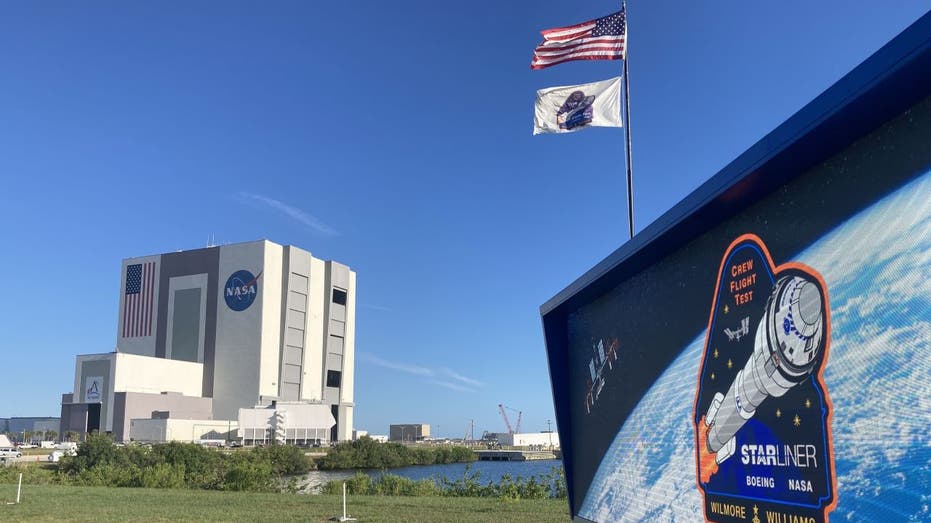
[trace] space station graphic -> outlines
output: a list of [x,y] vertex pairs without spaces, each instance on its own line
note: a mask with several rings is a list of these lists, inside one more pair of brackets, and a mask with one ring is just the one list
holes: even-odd
[[826,521],[837,502],[831,426],[832,406],[823,375],[830,348],[830,310],[826,285],[818,271],[797,262],[776,266],[761,238],[748,233],[733,241],[722,258],[713,300],[699,375],[692,422],[695,430],[696,481],[704,499],[705,520],[719,522],[813,523]]

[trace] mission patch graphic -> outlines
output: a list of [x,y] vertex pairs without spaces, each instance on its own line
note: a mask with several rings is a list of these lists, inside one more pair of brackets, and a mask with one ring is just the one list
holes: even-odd
[[831,435],[832,405],[822,376],[830,348],[830,310],[825,282],[817,271],[798,262],[775,266],[761,239],[749,233],[736,239],[724,253],[716,286],[699,376],[693,416],[696,450],[698,487],[704,498],[704,517],[709,521],[722,522],[741,521],[781,523],[812,523],[825,521],[836,504],[836,483]]

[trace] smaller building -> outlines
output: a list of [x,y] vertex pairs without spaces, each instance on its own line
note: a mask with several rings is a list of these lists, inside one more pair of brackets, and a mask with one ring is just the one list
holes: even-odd
[[535,433],[497,433],[496,436],[499,444],[503,446],[546,450],[555,449],[560,447],[558,432],[543,432]]
[[336,407],[325,404],[310,404],[303,402],[276,402],[266,407],[259,406],[249,409],[239,409],[239,435],[244,445],[265,445],[273,442],[306,446],[318,446],[336,438],[331,437],[337,423],[335,415]]
[[225,420],[208,420],[178,419],[166,416],[152,419],[131,419],[129,430],[130,439],[137,442],[154,443],[159,443],[175,441],[199,443],[226,442],[237,439],[237,423]]
[[[231,422],[227,420],[212,420],[212,398],[189,396],[173,392],[151,393],[129,392],[116,392],[114,396],[114,418],[112,434],[116,441],[134,440],[141,441],[132,435],[131,426],[133,421],[140,420],[162,422],[170,418],[174,421],[184,422],[209,420],[220,425],[227,425]],[[199,438],[193,437],[183,441],[191,441]],[[164,441],[172,441],[176,439],[168,439]]]
[[212,419],[212,399],[202,397],[203,381],[203,367],[202,363],[147,357],[124,353],[113,352],[77,356],[72,393],[63,394],[59,435],[69,432],[89,433],[94,431],[112,433],[116,441],[129,440],[129,420],[136,418],[152,418],[153,412],[170,412],[176,417],[186,417],[190,419]]
[[389,437],[390,441],[407,442],[411,442],[422,441],[430,437],[430,424],[392,424],[389,428]]
[[60,418],[54,417],[12,417],[10,418],[0,418],[0,432],[7,433],[13,435],[14,439],[21,440],[25,431],[27,436],[31,435],[31,439],[37,441],[43,439],[43,436],[51,432],[59,433]]

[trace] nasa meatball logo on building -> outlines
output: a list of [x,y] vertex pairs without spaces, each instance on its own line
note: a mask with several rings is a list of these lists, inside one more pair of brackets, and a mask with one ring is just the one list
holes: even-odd
[[735,239],[723,256],[712,306],[693,414],[695,432],[697,484],[704,497],[704,513],[708,522],[751,521],[814,523],[826,521],[837,500],[830,424],[832,407],[823,375],[830,347],[830,313],[826,284],[817,270],[799,263],[787,263],[776,267],[760,237],[748,234]]
[[228,307],[235,311],[243,311],[249,308],[255,300],[258,292],[258,280],[262,273],[255,276],[248,270],[238,270],[231,275],[227,280],[223,293],[224,299]]

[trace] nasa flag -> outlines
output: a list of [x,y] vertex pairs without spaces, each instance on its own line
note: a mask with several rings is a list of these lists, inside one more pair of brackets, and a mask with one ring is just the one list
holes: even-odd
[[608,80],[578,85],[552,87],[537,91],[533,134],[574,132],[588,127],[622,127],[620,112],[620,76]]

